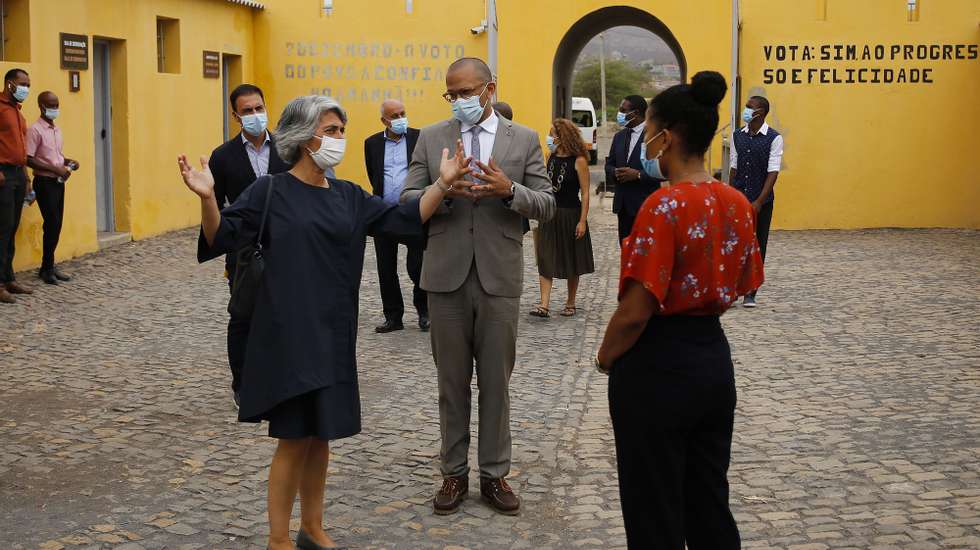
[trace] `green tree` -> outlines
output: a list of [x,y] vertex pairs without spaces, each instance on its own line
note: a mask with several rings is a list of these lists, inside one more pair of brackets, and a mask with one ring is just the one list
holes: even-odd
[[[605,64],[607,107],[607,116],[609,120],[615,120],[621,99],[628,95],[638,94],[648,98],[656,94],[649,72],[637,65],[626,60],[607,60]],[[572,95],[576,97],[589,97],[598,112],[601,108],[601,96],[600,67],[598,59],[583,62],[577,69],[574,75],[572,89]]]

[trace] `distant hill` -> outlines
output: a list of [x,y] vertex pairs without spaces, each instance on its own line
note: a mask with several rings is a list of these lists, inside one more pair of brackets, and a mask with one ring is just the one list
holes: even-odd
[[[636,27],[616,27],[604,32],[606,56],[612,59],[618,58],[625,59],[637,64],[648,62],[655,65],[668,64],[676,64],[677,61],[673,53],[663,40],[649,31]],[[580,55],[577,65],[599,56],[599,40],[598,35],[588,43]]]

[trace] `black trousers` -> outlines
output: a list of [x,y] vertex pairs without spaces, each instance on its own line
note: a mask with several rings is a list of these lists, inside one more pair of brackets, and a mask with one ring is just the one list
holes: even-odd
[[613,366],[609,382],[609,402],[615,437],[621,501],[629,549],[642,550],[690,550],[727,550],[740,548],[740,536],[729,506],[728,470],[736,399],[733,368],[728,344],[717,316],[654,316],[636,346]]
[[760,249],[761,255],[764,262],[765,259],[768,239],[773,212],[774,202],[769,202],[763,206],[757,216],[756,225],[756,234]]
[[[387,320],[394,322],[401,322],[404,314],[404,304],[397,270],[399,241],[382,237],[375,237],[374,241],[376,253],[379,281],[384,315]],[[426,292],[419,287],[420,282],[424,249],[421,242],[411,242],[406,244],[408,251],[406,262],[406,268],[413,283],[413,304],[419,315],[428,315],[428,309]]]
[[33,188],[36,194],[36,198],[43,221],[42,257],[41,270],[46,270],[54,267],[55,259],[55,252],[59,241],[63,223],[64,211],[65,182],[57,182],[57,178],[44,176],[35,176]]
[[635,214],[625,212],[624,210],[617,213],[619,242],[621,246],[623,240],[631,234],[633,225],[635,221]]
[[[770,202],[762,206],[756,218],[756,236],[760,248],[760,252],[763,262],[765,261],[769,233],[773,212],[774,202]],[[750,295],[754,298],[758,292],[753,291]]]
[[[238,318],[231,316],[228,323],[227,336],[227,351],[232,378],[232,389],[236,392],[240,390],[242,382],[242,375],[245,359],[251,320],[250,318]],[[235,261],[233,256],[229,254],[226,258],[226,269],[229,279],[229,290],[231,290],[235,267]]]
[[26,193],[26,174],[23,167],[18,166],[2,165],[0,169],[4,176],[4,181],[0,185],[0,283],[9,283],[15,280],[13,268],[13,262],[15,254],[15,238],[23,210],[23,204]]

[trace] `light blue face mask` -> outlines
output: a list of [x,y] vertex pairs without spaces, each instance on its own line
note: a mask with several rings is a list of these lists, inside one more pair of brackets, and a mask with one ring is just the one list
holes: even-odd
[[617,122],[619,126],[624,127],[630,122],[633,117],[631,116],[627,116],[627,114],[622,112],[617,112]]
[[466,98],[458,98],[452,102],[452,108],[453,116],[462,123],[471,124],[475,124],[479,122],[485,110],[485,105],[480,105],[480,98],[489,85],[488,82],[479,94]]
[[54,121],[60,114],[60,109],[56,109],[46,108],[45,111],[45,117],[49,120]]
[[557,145],[557,141],[554,136],[548,135],[546,138],[546,144],[548,149],[553,152],[556,149]]
[[268,123],[268,118],[267,113],[262,112],[241,116],[241,120],[243,129],[249,135],[257,137],[261,135],[266,131]]
[[663,149],[662,148],[654,159],[647,159],[646,154],[647,146],[664,132],[662,131],[649,140],[646,140],[641,147],[640,154],[641,164],[644,172],[653,179],[667,180],[666,176],[662,172],[660,164],[660,159],[663,153]]
[[408,120],[406,116],[401,118],[395,119],[390,121],[391,125],[391,131],[398,135],[403,135],[407,132],[408,126]]
[[15,100],[22,103],[26,100],[29,94],[29,86],[18,85],[13,93],[13,96]]
[[752,109],[747,107],[743,109],[741,117],[744,123],[750,123],[753,119],[755,115],[755,111]]

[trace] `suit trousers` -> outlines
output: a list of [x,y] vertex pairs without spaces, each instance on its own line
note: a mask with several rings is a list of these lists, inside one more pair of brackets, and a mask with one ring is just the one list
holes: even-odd
[[737,550],[740,546],[739,532],[729,507],[729,486],[727,481],[736,397],[733,367],[729,347],[718,316],[653,316],[636,346],[613,366],[609,380],[609,404],[614,431],[621,500],[628,545],[632,549],[685,550],[715,550]]
[[15,254],[15,239],[23,210],[23,204],[26,193],[26,175],[23,167],[4,165],[0,168],[5,178],[4,182],[0,183],[0,283],[9,283],[15,280],[13,268],[13,262]]
[[[230,315],[227,332],[227,352],[232,378],[232,391],[239,391],[242,383],[242,375],[245,359],[251,320],[250,318],[236,318]],[[234,255],[228,255],[226,259],[226,268],[229,279],[229,290],[231,290],[235,267]]]
[[[765,261],[768,239],[773,212],[774,204],[772,201],[763,205],[756,218],[756,235],[760,250],[762,260]],[[757,291],[753,291],[750,295],[755,298]]]
[[40,270],[47,270],[54,267],[55,259],[55,252],[59,241],[63,223],[65,191],[65,182],[59,182],[57,178],[45,176],[35,176],[33,188],[36,194],[37,203],[43,220],[42,259]]
[[510,471],[511,449],[509,383],[515,362],[520,298],[495,296],[485,293],[474,263],[466,280],[456,291],[446,293],[428,292],[431,321],[431,343],[438,376],[441,446],[441,471],[444,476],[462,476],[468,472],[471,408],[471,382],[475,364],[478,390],[479,424],[478,458],[481,478],[505,478]]
[[[374,237],[381,297],[384,315],[387,320],[400,322],[404,314],[404,305],[397,268],[399,241],[383,237]],[[424,249],[421,242],[412,242],[406,244],[408,251],[406,259],[406,268],[413,285],[413,304],[420,317],[428,314],[426,292],[419,287],[421,275]]]
[[622,210],[617,213],[619,242],[621,246],[623,240],[631,234],[636,215],[632,213]]

